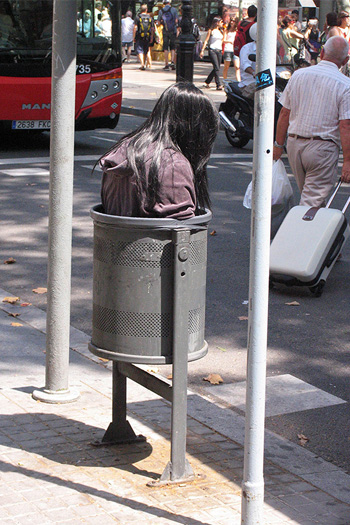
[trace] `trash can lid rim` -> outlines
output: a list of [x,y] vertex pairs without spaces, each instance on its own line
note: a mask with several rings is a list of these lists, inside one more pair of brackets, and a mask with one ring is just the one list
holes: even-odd
[[102,208],[102,204],[99,204],[92,207],[90,211],[90,216],[93,218],[94,222],[97,222],[114,226],[126,228],[130,228],[134,227],[141,228],[153,228],[172,229],[190,226],[205,225],[209,223],[212,217],[212,212],[206,208],[204,213],[191,218],[190,219],[180,220],[169,218],[154,218],[134,217],[110,215],[103,213]]

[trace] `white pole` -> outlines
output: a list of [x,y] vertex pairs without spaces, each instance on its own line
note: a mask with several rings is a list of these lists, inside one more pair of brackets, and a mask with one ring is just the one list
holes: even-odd
[[[242,525],[263,524],[264,479],[263,474],[266,365],[269,279],[270,227],[271,219],[271,196],[275,87],[273,85],[257,91],[255,95],[253,164],[253,197],[251,231],[248,340],[246,410],[244,466],[242,489]],[[277,0],[258,0],[257,62],[256,67],[257,79],[267,80],[270,72],[275,85],[277,13],[278,4]],[[260,75],[266,71],[266,76]]]
[[77,393],[69,389],[68,382],[69,353],[70,311],[72,219],[74,151],[76,60],[76,2],[72,0],[54,0],[53,14],[52,61],[51,126],[50,147],[49,230],[48,265],[48,296],[46,352],[46,384],[44,389],[33,392],[33,398],[50,403],[61,403],[74,401],[78,397]]

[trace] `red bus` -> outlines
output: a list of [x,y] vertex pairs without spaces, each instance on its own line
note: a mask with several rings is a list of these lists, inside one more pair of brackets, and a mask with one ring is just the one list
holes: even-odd
[[[0,0],[0,128],[18,130],[44,130],[50,128],[52,31],[53,0]],[[76,130],[88,130],[98,128],[114,128],[118,123],[121,106],[122,91],[120,2],[103,0],[76,0],[77,11],[76,108],[75,106]]]

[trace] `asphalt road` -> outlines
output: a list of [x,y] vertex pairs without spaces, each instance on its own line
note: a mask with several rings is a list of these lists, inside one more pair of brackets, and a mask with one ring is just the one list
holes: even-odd
[[[307,396],[307,387],[299,395],[299,406],[289,412],[266,417],[266,427],[294,442],[299,442],[298,435],[302,434],[309,439],[305,446],[327,460],[350,471],[350,412],[349,408],[350,336],[350,243],[344,248],[341,262],[337,263],[329,277],[322,297],[316,299],[308,290],[275,288],[270,293],[267,377],[272,378],[290,376],[343,400],[341,404],[305,409],[302,398]],[[249,269],[250,212],[241,205],[247,185],[251,179],[252,143],[243,150],[234,150],[220,131],[208,169],[214,216],[209,228],[208,245],[208,265],[206,335],[210,350],[206,357],[189,365],[189,384],[192,389],[208,394],[210,385],[202,379],[212,373],[220,374],[224,382],[222,386],[234,385],[245,380],[247,331],[247,312]],[[0,242],[0,287],[45,310],[47,296],[33,294],[32,289],[46,286],[48,203],[49,134],[43,133],[36,135],[14,135],[2,137],[0,147],[1,219]],[[95,160],[114,144],[115,140],[141,123],[142,118],[123,115],[116,131],[101,130],[77,133],[75,143],[75,156],[71,323],[86,333],[91,333],[92,257],[92,221],[89,216],[89,208],[99,202],[100,172],[91,173]],[[340,190],[336,203],[340,207],[349,191],[349,186]],[[222,399],[217,386],[212,388],[213,399]],[[165,375],[169,375],[170,367],[165,366],[158,369]],[[10,257],[16,258],[16,264],[2,264]],[[293,394],[294,402],[298,405],[298,396]],[[241,411],[242,407],[236,405],[233,410]],[[287,305],[295,301],[298,305]],[[296,194],[296,186],[291,178]]]

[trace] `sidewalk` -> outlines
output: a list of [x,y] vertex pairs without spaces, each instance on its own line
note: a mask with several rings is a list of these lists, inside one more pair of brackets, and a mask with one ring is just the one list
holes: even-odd
[[[152,70],[139,71],[139,65],[133,56],[131,63],[123,64],[123,93],[122,112],[142,116],[148,116],[162,92],[172,84],[176,82],[176,71],[163,71],[164,62],[153,62]],[[194,67],[194,83],[197,87],[202,88],[205,80],[212,68],[211,64],[207,62],[195,62]],[[226,97],[224,91],[217,91],[214,80],[211,84],[211,89],[204,89],[205,93],[211,98],[217,107],[224,101]],[[232,74],[234,77],[234,68],[229,68],[229,79],[232,79]]]
[[[23,524],[80,523],[105,525],[119,523],[210,525],[240,524],[240,489],[242,477],[244,418],[225,406],[189,391],[187,457],[196,475],[195,482],[157,488],[146,487],[147,482],[160,476],[170,457],[170,404],[132,381],[128,382],[128,418],[135,431],[147,436],[147,442],[116,447],[98,448],[91,446],[91,442],[101,438],[111,419],[111,365],[89,353],[87,348],[88,336],[75,328],[71,328],[70,386],[80,390],[79,401],[64,405],[51,405],[33,401],[32,390],[45,386],[45,312],[33,306],[12,305],[2,300],[12,294],[0,289],[0,328],[2,344],[2,377],[0,395],[1,414],[0,439],[1,460],[0,481],[0,521],[4,524]],[[265,524],[303,524],[345,525],[350,523],[350,477],[340,469],[267,430],[266,435],[265,485]]]

